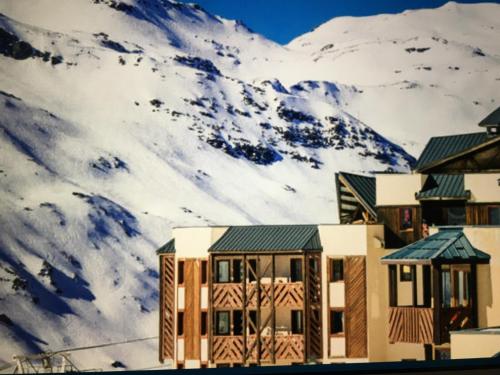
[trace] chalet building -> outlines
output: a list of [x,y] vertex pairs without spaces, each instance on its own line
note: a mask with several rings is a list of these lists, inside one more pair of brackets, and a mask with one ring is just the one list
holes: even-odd
[[413,171],[407,174],[383,173],[370,177],[346,173],[335,174],[340,224],[227,226],[174,228],[171,240],[157,251],[160,261],[160,361],[171,361],[173,367],[186,368],[400,360],[449,358],[451,341],[461,342],[457,332],[467,332],[500,324],[500,109],[479,123],[486,129],[479,133],[432,138],[424,149]]

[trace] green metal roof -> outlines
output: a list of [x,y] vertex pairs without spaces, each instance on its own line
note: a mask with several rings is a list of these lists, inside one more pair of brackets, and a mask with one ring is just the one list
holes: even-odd
[[450,157],[454,155],[481,144],[488,140],[488,136],[486,132],[482,132],[478,133],[475,133],[437,137],[432,137],[427,144],[419,158],[414,168],[416,170],[420,170],[439,160]]
[[479,123],[479,126],[489,126],[500,125],[500,107],[499,107],[491,113]]
[[442,264],[459,262],[468,263],[488,263],[490,258],[489,255],[473,247],[463,232],[461,228],[457,228],[445,229],[443,228],[435,234],[406,246],[397,251],[381,258],[382,263],[390,264],[415,263],[433,264],[438,263]]
[[421,191],[416,194],[416,199],[422,200],[429,199],[470,199],[470,191],[466,191],[464,188],[464,175],[435,174],[430,174],[427,178]]
[[255,226],[232,226],[225,232],[223,236],[210,247],[209,252],[278,252],[310,250],[322,250],[318,229],[316,225],[257,225]]
[[356,196],[360,201],[360,202],[375,218],[377,217],[375,208],[376,202],[376,182],[374,177],[370,177],[359,175],[343,172],[339,172],[339,176],[341,176],[350,189],[354,192]]
[[175,253],[175,239],[172,239],[169,241],[161,247],[156,251],[157,255],[171,253]]

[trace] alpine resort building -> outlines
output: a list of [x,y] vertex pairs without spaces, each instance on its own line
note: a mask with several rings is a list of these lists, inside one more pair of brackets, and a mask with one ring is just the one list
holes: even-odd
[[480,346],[499,339],[488,334],[494,326],[500,326],[500,108],[479,123],[482,132],[431,138],[410,174],[379,173],[372,177],[340,172],[335,177],[340,224],[224,226],[173,228],[171,240],[157,251],[160,263],[160,361],[171,361],[174,368],[187,368],[373,361],[426,360],[466,357],[468,337]]

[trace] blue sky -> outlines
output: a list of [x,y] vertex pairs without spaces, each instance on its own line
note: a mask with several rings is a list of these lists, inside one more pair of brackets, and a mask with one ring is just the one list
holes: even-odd
[[[219,15],[225,18],[242,20],[251,29],[281,44],[285,44],[294,38],[309,31],[334,17],[343,16],[364,16],[385,13],[398,13],[408,9],[433,8],[446,4],[447,0],[316,0],[181,0],[185,2],[195,2],[211,13]],[[467,0],[461,0],[460,3],[476,3],[481,1]],[[500,3],[500,0],[490,2]]]

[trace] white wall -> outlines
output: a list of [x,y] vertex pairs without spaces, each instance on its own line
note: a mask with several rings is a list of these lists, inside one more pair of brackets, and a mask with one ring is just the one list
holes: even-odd
[[499,183],[500,177],[500,173],[491,173],[487,174],[464,174],[464,188],[471,191],[471,202],[500,202],[500,187]]
[[172,233],[175,239],[176,255],[177,258],[199,258],[208,257],[208,250],[224,233],[227,229],[227,227],[188,227],[184,228],[174,228]]
[[425,181],[426,177],[425,175],[417,174],[376,174],[376,206],[405,205],[417,205],[420,203],[415,198],[415,193],[420,191]]

